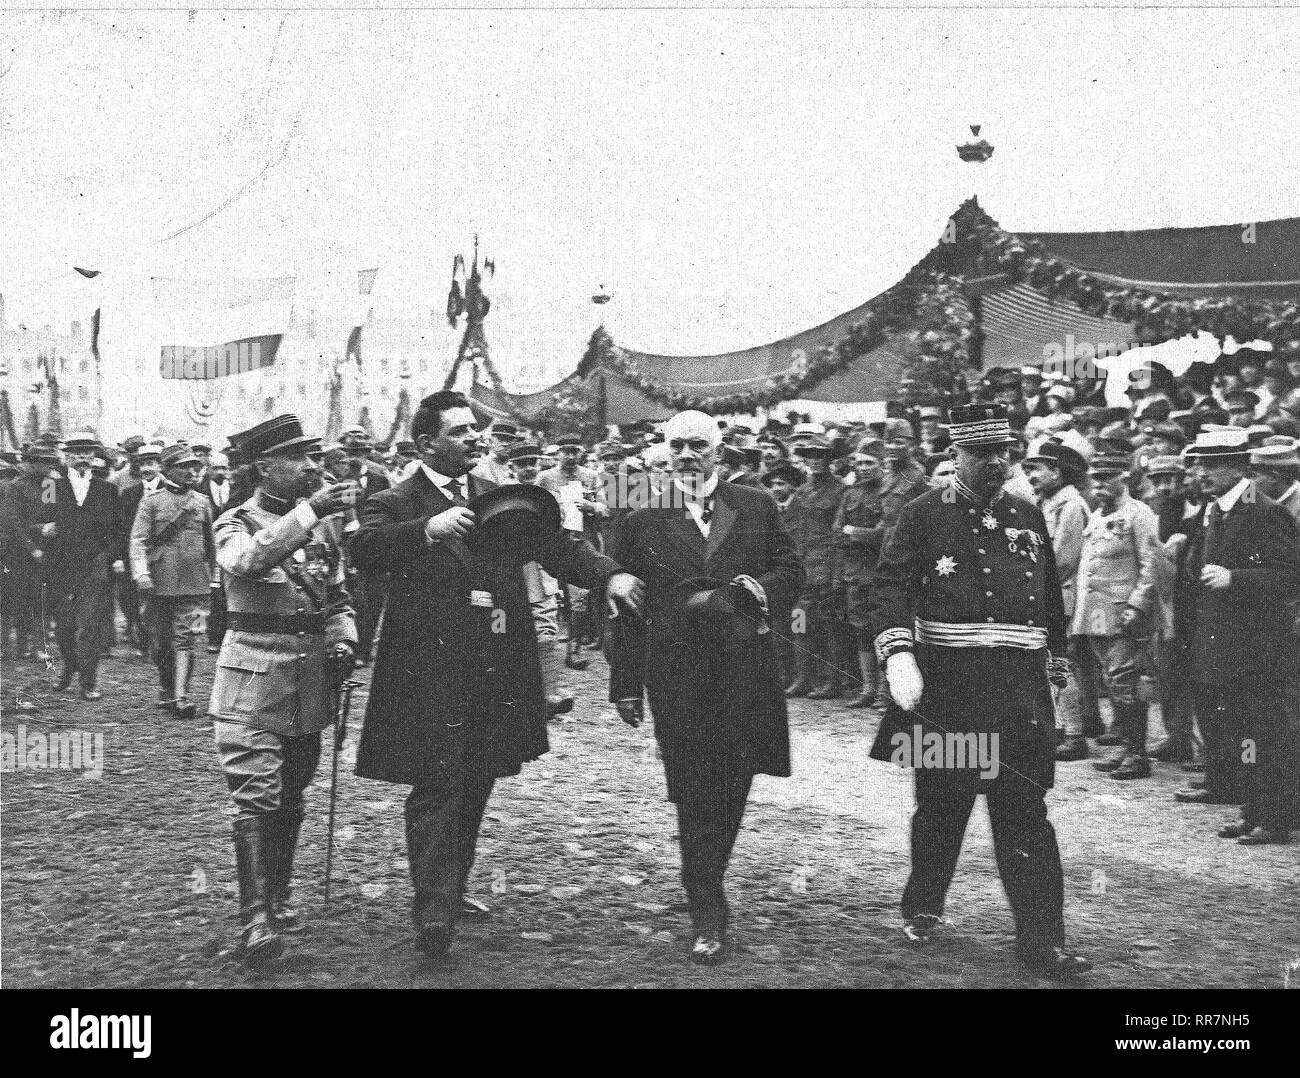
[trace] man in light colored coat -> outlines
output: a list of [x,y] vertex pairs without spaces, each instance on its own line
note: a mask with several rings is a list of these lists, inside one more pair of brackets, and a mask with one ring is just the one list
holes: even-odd
[[179,718],[191,718],[197,710],[189,698],[189,687],[197,662],[196,639],[204,628],[215,556],[211,527],[211,508],[208,499],[196,489],[201,463],[192,450],[180,444],[168,447],[162,454],[163,485],[140,501],[131,528],[129,548],[132,577],[137,593],[145,599],[154,659],[160,679],[159,707],[170,707]]
[[[1147,505],[1129,496],[1125,483],[1131,462],[1127,454],[1098,454],[1089,466],[1097,504],[1085,529],[1077,581],[1076,603],[1070,627],[1072,648],[1080,668],[1090,674],[1099,666],[1103,671],[1122,748],[1111,758],[1095,761],[1093,766],[1117,779],[1149,778],[1150,764],[1146,754],[1147,704],[1137,697],[1138,676],[1149,661],[1147,649],[1158,619],[1158,574],[1161,555],[1156,517]],[[1086,678],[1078,699],[1085,712],[1097,707],[1097,695]]]

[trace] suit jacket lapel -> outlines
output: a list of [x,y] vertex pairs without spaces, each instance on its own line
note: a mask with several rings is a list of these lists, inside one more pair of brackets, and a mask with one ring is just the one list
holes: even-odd
[[698,527],[685,509],[664,509],[656,511],[663,523],[663,529],[688,553],[701,562],[708,556],[705,540]]
[[[715,492],[713,513],[707,545],[707,557],[712,558],[718,551],[729,534],[738,513],[728,502],[721,483]],[[694,522],[690,521],[691,526],[695,527]]]

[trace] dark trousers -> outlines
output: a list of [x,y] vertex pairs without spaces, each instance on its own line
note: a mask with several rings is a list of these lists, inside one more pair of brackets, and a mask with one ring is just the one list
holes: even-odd
[[227,606],[224,586],[211,587],[209,594],[209,611],[206,623],[206,634],[209,645],[218,648],[223,643],[226,630],[227,618]]
[[465,885],[474,859],[478,829],[495,780],[470,774],[466,766],[464,727],[446,730],[447,755],[436,779],[413,786],[404,806],[409,866],[413,887],[412,915],[417,929],[432,925],[450,930],[457,920]]
[[349,588],[356,606],[356,621],[358,637],[357,654],[360,661],[369,662],[379,619],[387,596],[388,580],[377,579],[358,573],[349,582]]
[[56,616],[56,638],[65,666],[78,673],[82,687],[91,690],[96,682],[98,665],[106,642],[104,638],[104,624],[112,603],[112,583],[108,580],[87,579],[78,583],[75,591],[61,595]]
[[691,782],[677,803],[683,883],[688,899],[693,927],[697,934],[720,935],[726,932],[728,912],[723,885],[723,879],[740,827],[753,777],[747,774],[726,775],[717,782]]
[[41,622],[39,577],[28,569],[27,565],[20,564],[13,567],[5,567],[0,578],[0,638],[7,646],[12,629],[16,653],[21,656],[33,643],[43,651],[44,627]]
[[[1295,686],[1283,679],[1242,679],[1220,687],[1215,701],[1225,709],[1215,711],[1216,716],[1226,716],[1220,736],[1220,760],[1217,766],[1239,777],[1236,790],[1242,803],[1241,816],[1247,823],[1273,830],[1288,830],[1299,823],[1293,819],[1297,786],[1295,742]],[[1210,765],[1207,757],[1207,789],[1219,789],[1210,785]],[[1231,740],[1232,731],[1239,731],[1239,736]]]
[[140,597],[134,582],[129,574],[125,574],[118,580],[116,588],[117,602],[123,614],[127,625],[128,638],[143,652],[149,651],[148,633],[140,607]]
[[1246,717],[1268,706],[1270,693],[1261,690],[1270,683],[1239,679],[1216,684],[1197,682],[1194,688],[1196,719],[1204,740],[1206,760],[1205,789],[1214,798],[1229,803],[1242,803],[1245,791],[1245,777],[1242,760],[1243,740],[1246,736]]
[[970,813],[980,792],[986,796],[998,871],[1014,915],[1018,947],[1031,951],[1064,946],[1062,867],[1054,829],[1047,818],[1044,789],[1005,769],[996,780],[983,780],[974,769],[951,770],[918,768],[915,773],[916,808],[911,825],[911,873],[902,898],[902,912],[905,919],[921,914],[942,915],[947,891],[956,867]]

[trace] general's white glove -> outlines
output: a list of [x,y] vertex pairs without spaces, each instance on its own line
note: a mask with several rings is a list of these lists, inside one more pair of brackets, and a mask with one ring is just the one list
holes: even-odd
[[890,694],[896,704],[904,711],[914,711],[921,701],[923,690],[923,679],[914,655],[911,651],[899,651],[890,655],[886,662],[885,671]]

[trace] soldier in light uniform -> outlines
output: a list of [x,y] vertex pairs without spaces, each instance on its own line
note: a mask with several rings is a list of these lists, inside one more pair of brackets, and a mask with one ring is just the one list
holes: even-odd
[[179,718],[191,718],[197,710],[189,698],[189,688],[197,662],[196,641],[204,626],[215,559],[210,502],[196,489],[201,465],[196,453],[181,445],[172,445],[162,453],[163,485],[140,501],[130,528],[129,550],[131,574],[137,593],[146,600],[154,660],[160,679],[159,707],[170,707]]
[[[1049,680],[1066,677],[1066,624],[1053,549],[1041,512],[1033,504],[1002,491],[1013,440],[1005,405],[979,404],[952,409],[950,427],[958,469],[952,487],[931,490],[905,505],[884,546],[875,574],[870,606],[877,653],[884,666],[891,699],[870,754],[875,760],[914,760],[916,808],[911,824],[911,874],[901,901],[907,937],[915,943],[928,941],[941,916],[971,810],[979,793],[986,795],[997,863],[1015,918],[1018,955],[1035,973],[1065,979],[1091,968],[1087,960],[1064,950],[1063,876],[1054,829],[1047,818],[1044,796],[1054,777],[1054,719]],[[954,749],[981,736],[992,746],[995,768],[977,767]],[[935,761],[929,752],[936,736],[944,750]]]
[[237,812],[234,828],[245,961],[256,967],[278,956],[283,948],[280,933],[297,929],[297,917],[289,902],[293,858],[305,810],[303,792],[316,771],[320,754],[320,731],[332,725],[336,690],[353,669],[356,632],[336,531],[324,518],[354,504],[358,488],[351,480],[321,487],[321,470],[310,454],[320,449],[320,439],[305,437],[297,417],[283,414],[235,437],[243,456],[256,468],[256,489],[251,499],[221,515],[214,528],[217,563],[225,577],[228,629],[218,659],[209,708],[220,762]]

